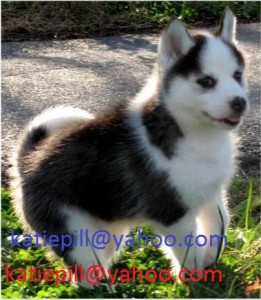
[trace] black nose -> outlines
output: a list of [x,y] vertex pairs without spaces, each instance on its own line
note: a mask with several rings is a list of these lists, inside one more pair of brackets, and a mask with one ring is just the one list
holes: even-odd
[[245,110],[246,106],[246,100],[244,98],[240,97],[235,97],[230,103],[232,109],[236,112],[242,113]]

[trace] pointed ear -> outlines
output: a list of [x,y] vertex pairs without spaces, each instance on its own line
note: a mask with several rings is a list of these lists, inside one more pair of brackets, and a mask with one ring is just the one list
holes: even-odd
[[227,6],[225,10],[221,19],[219,27],[218,27],[216,32],[218,36],[219,36],[226,41],[231,43],[235,42],[236,21],[236,20],[235,16],[229,7]]
[[179,57],[187,53],[194,44],[194,43],[187,30],[185,26],[178,19],[174,19],[170,24],[163,32],[160,39],[158,50],[161,64],[164,69],[168,69]]

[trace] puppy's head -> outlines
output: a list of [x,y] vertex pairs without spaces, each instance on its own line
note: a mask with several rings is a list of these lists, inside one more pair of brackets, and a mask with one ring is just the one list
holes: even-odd
[[177,19],[173,20],[163,33],[160,40],[159,47],[159,53],[161,76],[161,89],[164,103],[170,112],[174,116],[183,122],[189,123],[193,126],[201,125],[218,127],[224,129],[233,129],[239,124],[248,107],[246,84],[244,76],[245,63],[243,58],[236,45],[235,36],[236,19],[231,10],[227,8],[224,13],[219,26],[214,34],[206,33],[202,33],[195,35],[190,35],[183,24]]

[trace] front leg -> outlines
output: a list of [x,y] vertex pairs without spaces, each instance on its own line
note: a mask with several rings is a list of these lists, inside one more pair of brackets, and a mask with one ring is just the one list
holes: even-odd
[[225,202],[220,195],[217,199],[206,204],[200,209],[197,217],[198,229],[198,235],[201,234],[206,237],[207,244],[201,248],[204,254],[203,268],[208,267],[216,263],[221,254],[223,249],[227,242],[225,234],[227,230],[229,223],[229,214]]
[[177,222],[169,226],[163,226],[162,223],[159,227],[161,233],[165,236],[165,240],[167,239],[167,235],[174,235],[176,238],[176,242],[174,246],[170,248],[169,246],[164,246],[163,250],[169,259],[171,259],[173,264],[173,271],[177,274],[180,270],[185,269],[191,271],[195,269],[203,270],[203,256],[201,252],[201,249],[194,245],[192,246],[187,246],[188,244],[192,244],[195,236],[197,232],[197,228],[196,217],[198,213],[198,209],[191,209],[188,213]]

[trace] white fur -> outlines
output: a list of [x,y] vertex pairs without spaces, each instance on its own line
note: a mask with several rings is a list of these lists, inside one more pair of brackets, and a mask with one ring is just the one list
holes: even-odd
[[[214,37],[208,40],[206,49],[202,54],[201,60],[204,75],[209,75],[214,77],[217,81],[217,86],[212,90],[206,92],[196,83],[197,75],[192,75],[188,78],[177,77],[171,84],[169,96],[167,95],[166,105],[168,106],[169,110],[181,126],[184,131],[189,133],[192,130],[198,131],[201,127],[206,128],[211,126],[216,128],[216,125],[225,128],[229,128],[229,126],[221,123],[217,124],[212,124],[217,122],[211,120],[206,116],[202,118],[202,112],[207,112],[212,118],[220,119],[228,117],[232,112],[229,102],[236,96],[247,98],[246,88],[235,81],[231,75],[240,68],[237,64],[236,59],[228,47],[220,40]],[[171,96],[175,94],[175,98]]]
[[[70,232],[74,232],[75,231],[80,232],[80,229],[88,229],[89,235],[89,247],[80,247],[78,246],[73,248],[70,254],[73,260],[77,262],[78,264],[82,264],[85,270],[90,266],[96,264],[100,265],[101,264],[104,268],[105,272],[108,276],[107,270],[109,270],[112,264],[112,263],[116,261],[120,254],[122,249],[115,251],[115,243],[112,236],[115,235],[118,241],[123,234],[122,244],[123,244],[130,229],[136,224],[135,220],[129,221],[123,220],[125,221],[106,222],[94,217],[90,214],[81,210],[75,208],[69,207],[64,207],[64,215],[67,221],[66,222]],[[99,230],[106,230],[111,234],[110,243],[106,245],[104,250],[96,249],[90,245],[92,235]],[[84,280],[80,285],[90,288],[94,287]],[[87,244],[86,243],[86,239],[83,235],[83,245]],[[94,279],[88,278],[92,281]]]
[[163,33],[159,43],[158,52],[159,50],[161,65],[166,70],[171,66],[173,61],[178,59],[182,55],[186,53],[194,44],[193,40],[190,37],[183,23],[182,23],[176,18]]
[[229,42],[233,42],[235,41],[236,23],[236,19],[232,11],[227,7],[225,11],[225,12],[223,20],[223,27],[221,33],[221,37],[225,40]]
[[[221,223],[217,210],[217,205],[221,208],[225,222],[225,228],[227,228],[229,218],[221,196],[221,191],[233,174],[233,138],[230,132],[223,131],[213,129],[200,132],[196,132],[192,130],[190,135],[179,143],[175,156],[170,160],[165,157],[159,149],[151,144],[147,135],[146,130],[143,126],[139,114],[138,103],[143,107],[146,97],[139,103],[137,99],[130,105],[131,111],[129,117],[130,122],[140,139],[140,145],[146,149],[149,156],[158,170],[165,170],[169,175],[169,183],[180,192],[186,206],[192,210],[188,214],[177,223],[167,227],[152,222],[151,224],[164,235],[172,233],[176,235],[177,239],[181,242],[187,234],[193,233],[194,236],[200,233],[209,233],[209,223],[201,217],[201,225],[199,230],[197,219],[198,216],[208,202],[212,202],[215,208],[211,213],[211,208],[205,209],[205,213],[211,215],[215,214],[215,219],[212,220],[212,234],[220,234]],[[207,250],[197,247],[190,247],[184,267],[190,270],[197,268],[201,269],[215,260],[217,248],[210,248],[206,245]],[[182,247],[173,247],[172,252],[165,248],[165,253],[168,253],[168,258],[172,259],[173,267],[173,271],[178,272],[182,269],[181,263],[184,259],[186,252],[186,248]]]
[[67,126],[69,126],[75,123],[94,118],[94,115],[84,110],[70,106],[57,106],[59,107],[50,108],[46,110],[35,118],[32,121],[29,126],[29,130],[39,127],[43,125],[47,130],[50,135],[55,131],[59,130]]

